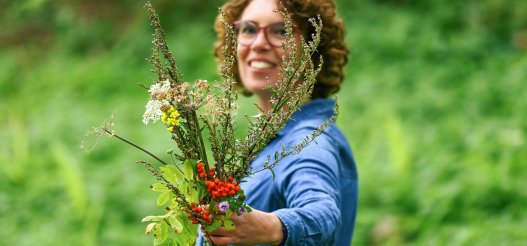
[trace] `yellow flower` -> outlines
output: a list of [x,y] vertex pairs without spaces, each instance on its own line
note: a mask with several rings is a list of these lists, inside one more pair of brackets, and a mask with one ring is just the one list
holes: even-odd
[[180,116],[180,114],[177,110],[176,111],[172,105],[166,112],[164,112],[161,118],[162,122],[170,128],[166,128],[171,132],[173,131],[173,126],[178,126],[180,122],[180,121],[176,118]]
[[174,126],[178,126],[179,124],[179,120],[177,120],[174,118],[170,118],[169,121],[170,125]]

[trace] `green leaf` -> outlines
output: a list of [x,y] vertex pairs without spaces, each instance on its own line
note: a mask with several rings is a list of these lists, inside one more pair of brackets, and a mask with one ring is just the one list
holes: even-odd
[[215,200],[211,200],[209,204],[210,209],[211,208],[215,208],[217,203]]
[[231,219],[226,219],[224,222],[224,226],[227,230],[231,230],[235,229],[235,225],[234,225],[233,221],[229,220]]
[[160,243],[164,243],[168,238],[169,232],[169,227],[167,223],[166,222],[162,222],[161,224],[160,222],[160,226],[159,235],[158,233],[157,237],[160,242]]
[[143,218],[141,222],[159,222],[163,220],[163,216],[147,216]]
[[177,233],[181,233],[183,230],[183,225],[178,219],[176,216],[172,216],[169,218],[169,222],[171,226]]
[[154,241],[154,246],[158,246],[162,245],[164,241],[161,241],[159,237],[162,232],[161,224],[158,223],[154,225],[152,231],[153,231]]
[[157,246],[171,246],[172,244],[172,240],[166,240],[165,242],[161,243],[158,241],[160,240],[154,239],[154,245]]
[[200,197],[200,189],[197,187],[195,186],[189,189],[189,197],[188,197],[190,202],[192,202],[199,203]]
[[168,190],[169,190],[165,183],[155,183],[151,185],[151,189],[154,191],[157,191],[164,192]]
[[194,245],[196,239],[198,235],[198,225],[196,225],[192,224],[190,220],[187,218],[185,213],[180,213],[178,216],[178,221],[182,223],[183,231],[179,233],[174,234],[174,238],[173,239],[177,246],[178,245],[186,246],[189,245]]
[[204,229],[208,232],[212,231],[221,227],[222,225],[222,221],[218,219],[214,219],[212,224],[207,226],[207,227]]
[[184,175],[187,180],[194,180],[194,178],[196,175],[196,168],[195,170],[196,164],[196,162],[197,161],[188,159],[184,161],[183,165],[183,169]]
[[183,175],[182,174],[180,170],[174,165],[170,164],[171,165],[167,165],[160,167],[160,169],[163,175],[170,183],[174,184],[178,184],[184,181]]
[[173,193],[169,190],[167,190],[160,194],[157,199],[157,206],[162,206],[168,202],[173,196]]
[[230,218],[232,216],[233,212],[234,211],[231,211],[230,209],[226,211],[225,218]]
[[190,191],[189,193],[189,183],[185,182],[181,184],[180,183],[179,188],[180,192],[186,195],[189,195]]
[[191,187],[188,192],[188,196],[191,202],[194,202],[199,203],[200,200],[204,197],[207,192],[207,188],[204,181],[202,180],[200,180],[196,182],[188,185],[191,186]]
[[150,223],[150,225],[149,223],[145,229],[145,234],[149,234],[154,228],[154,226],[158,223]]

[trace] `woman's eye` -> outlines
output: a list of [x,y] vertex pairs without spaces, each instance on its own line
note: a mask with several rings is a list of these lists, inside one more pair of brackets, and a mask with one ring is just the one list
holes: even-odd
[[256,33],[256,28],[254,26],[248,25],[244,25],[243,27],[242,25],[240,32],[246,34],[252,34]]
[[273,35],[284,36],[285,36],[287,31],[283,23],[279,23],[274,25],[270,28]]
[[272,32],[277,35],[284,36],[286,35],[286,29],[284,28],[279,28],[281,29],[277,29]]

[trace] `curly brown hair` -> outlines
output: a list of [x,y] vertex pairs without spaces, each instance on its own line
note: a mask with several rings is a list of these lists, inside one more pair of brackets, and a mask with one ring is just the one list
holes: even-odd
[[[321,40],[317,50],[311,57],[316,67],[320,63],[319,58],[322,55],[323,63],[322,69],[317,76],[317,81],[311,96],[312,99],[319,98],[325,98],[339,91],[340,86],[344,79],[344,73],[343,69],[347,61],[348,49],[344,40],[344,28],[343,21],[336,14],[336,7],[333,0],[282,0],[282,6],[286,8],[293,21],[307,40],[315,30],[308,20],[309,19],[320,15],[323,25],[321,33]],[[240,18],[242,13],[251,0],[231,0],[222,6],[225,18],[228,23],[232,23]],[[215,44],[215,55],[221,65],[224,60],[224,56],[222,52],[222,47],[224,43],[226,32],[221,21],[221,15],[217,15],[214,27],[217,34],[217,40]],[[232,71],[238,84],[241,85],[237,65],[235,64]],[[243,94],[250,95],[249,91],[243,90]]]

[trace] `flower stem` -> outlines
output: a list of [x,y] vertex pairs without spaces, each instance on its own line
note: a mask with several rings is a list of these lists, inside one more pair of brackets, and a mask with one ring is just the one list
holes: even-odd
[[[120,136],[111,132],[107,129],[105,129],[103,128],[102,130],[112,137],[115,137],[120,140],[136,148],[149,155],[164,165],[168,165],[169,164],[162,160],[158,157],[147,150],[143,148]],[[178,170],[183,174],[185,173],[176,165],[175,165]]]
[[202,159],[205,164],[206,162],[207,168],[209,164],[207,158],[207,154],[203,139],[203,135],[202,135],[196,111],[192,111],[191,114],[191,115],[195,130],[197,130],[194,132],[198,135],[197,137],[199,141],[199,151]]

